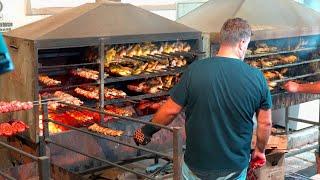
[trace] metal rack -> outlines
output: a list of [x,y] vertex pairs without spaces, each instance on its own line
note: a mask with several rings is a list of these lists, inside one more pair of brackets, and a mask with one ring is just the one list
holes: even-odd
[[[39,157],[33,155],[25,152],[21,150],[9,145],[5,143],[0,141],[0,146],[1,146],[7,149],[15,152],[22,155],[27,157],[35,161],[37,161],[38,166],[39,178],[41,180],[49,180],[50,178],[50,161],[48,157],[47,156],[43,156]],[[1,171],[0,172],[0,176],[2,176],[10,180],[15,180],[15,178]]]
[[277,69],[283,68],[292,67],[300,65],[308,64],[311,63],[320,62],[320,59],[313,59],[311,60],[310,60],[299,62],[294,63],[290,64],[277,65],[272,67],[269,67],[259,68],[262,72],[263,71]]
[[[124,142],[102,135],[78,128],[73,127],[60,122],[49,119],[48,114],[48,109],[47,104],[43,104],[43,110],[44,120],[43,118],[44,126],[44,131],[42,139],[40,142],[40,151],[42,155],[46,155],[46,144],[52,144],[88,157],[108,164],[103,167],[96,169],[89,169],[79,174],[85,174],[89,172],[94,171],[100,170],[110,166],[118,168],[135,174],[148,179],[155,179],[155,177],[151,176],[135,171],[122,165],[131,162],[136,162],[141,160],[153,158],[154,157],[164,159],[168,161],[173,163],[173,179],[180,180],[181,176],[181,168],[180,164],[182,156],[182,148],[181,127],[174,127],[170,128],[165,126],[143,121],[135,118],[124,117],[98,110],[94,109],[70,104],[62,102],[62,104],[79,109],[87,110],[110,116],[121,118],[122,120],[131,121],[136,123],[152,125],[168,131],[173,134],[173,155],[166,154],[142,147]],[[114,162],[91,155],[69,147],[66,145],[58,143],[50,139],[50,136],[48,126],[49,122],[57,124],[85,134],[105,139],[106,140],[139,150],[140,151],[145,151],[151,154],[133,158],[126,161]]]
[[305,51],[310,51],[318,49],[317,47],[311,47],[309,48],[305,48],[290,50],[286,50],[274,52],[268,53],[259,54],[249,55],[245,57],[247,58],[253,58],[262,57],[276,55],[282,54],[286,54]]

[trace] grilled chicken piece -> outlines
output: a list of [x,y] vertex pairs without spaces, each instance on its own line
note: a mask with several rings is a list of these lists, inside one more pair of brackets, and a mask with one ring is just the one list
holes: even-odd
[[172,88],[174,84],[173,81],[174,76],[167,76],[163,78],[164,85],[163,86],[163,87],[168,89]]
[[124,76],[129,76],[131,75],[133,70],[132,69],[128,67],[124,67],[120,65],[110,64],[109,69],[110,73],[115,74],[113,75]]
[[174,49],[173,44],[170,44],[166,42],[163,46],[163,48],[162,46],[163,52],[167,53],[171,53],[174,52],[175,47]]
[[266,53],[275,52],[277,51],[277,47],[270,47],[265,43],[258,43],[260,44],[256,44],[257,49],[255,51],[254,49],[254,54],[259,54]]
[[109,63],[115,59],[117,51],[116,53],[116,50],[113,48],[109,49],[106,53],[106,63]]
[[185,42],[183,46],[183,51],[185,52],[189,52],[191,50],[191,46],[187,43]]
[[159,63],[159,61],[154,61],[150,62],[147,66],[145,70],[147,72],[153,72]]
[[138,75],[142,73],[148,65],[148,63],[144,63],[146,64],[143,64],[139,66],[138,65],[138,69],[137,67],[135,70],[133,70],[132,74],[134,75]]
[[261,54],[265,53],[276,52],[277,51],[277,47],[266,47],[264,48],[258,48],[253,52],[256,54]]
[[262,67],[271,67],[275,65],[271,62],[269,61],[268,61],[261,60],[260,62],[261,62]]
[[39,78],[38,78],[41,83],[47,86],[55,86],[61,84],[61,81],[55,80],[49,77],[50,76],[43,75],[39,75]]
[[252,50],[248,49],[247,49],[245,54],[247,55],[251,55],[252,54]]
[[268,80],[277,79],[277,78],[282,79],[284,78],[282,74],[277,71],[268,71],[264,73],[265,78]]
[[261,63],[261,61],[253,61],[255,60],[251,61],[250,60],[249,64],[254,67],[259,68],[262,66]]
[[293,63],[297,61],[297,56],[293,55],[288,55],[290,56],[284,56],[280,58],[280,62],[281,60],[284,64]]
[[277,83],[275,82],[268,82],[268,84],[270,91],[273,90],[274,90],[274,89],[277,85]]

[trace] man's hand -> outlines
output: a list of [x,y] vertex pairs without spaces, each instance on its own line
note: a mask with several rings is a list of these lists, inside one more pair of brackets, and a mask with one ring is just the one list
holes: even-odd
[[250,163],[253,169],[259,168],[265,165],[266,161],[265,153],[260,151],[257,149],[255,149],[252,154],[251,163]]
[[147,135],[142,132],[142,129],[139,129],[135,131],[133,136],[134,140],[137,145],[147,145],[151,140],[152,136]]
[[286,83],[283,87],[286,91],[293,93],[295,93],[299,92],[300,84],[290,81]]
[[154,134],[160,130],[162,128],[159,128],[159,127],[147,124],[148,125],[144,125],[142,128],[135,131],[133,136],[134,140],[135,141],[137,145],[146,145],[150,142],[153,135]]

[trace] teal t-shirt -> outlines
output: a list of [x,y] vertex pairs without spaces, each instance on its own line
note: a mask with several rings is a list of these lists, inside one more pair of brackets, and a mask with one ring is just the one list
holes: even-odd
[[219,57],[215,57],[207,59],[201,60],[192,63],[184,73],[179,83],[170,91],[170,95],[173,101],[185,108],[186,116],[186,150],[184,158],[187,165],[192,169],[201,171],[240,170],[248,166],[250,154],[250,149],[253,127],[253,115],[259,109],[270,109],[272,105],[271,95],[266,81],[261,71],[252,67],[238,59]]

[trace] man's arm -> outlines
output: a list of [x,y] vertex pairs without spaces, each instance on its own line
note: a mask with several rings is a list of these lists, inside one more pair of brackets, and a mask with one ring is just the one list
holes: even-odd
[[176,103],[169,97],[168,99],[163,106],[162,105],[158,111],[157,111],[152,120],[153,123],[164,125],[169,125],[173,120],[180,112],[182,110],[182,106]]
[[320,80],[319,82],[311,83],[301,84],[290,81],[284,85],[284,89],[288,91],[288,92],[295,93],[307,93],[316,94],[320,94]]
[[[161,106],[159,110],[156,113],[151,121],[152,122],[156,124],[165,125],[169,125],[179,113],[182,109],[182,108],[183,107],[176,103],[170,98],[169,97],[165,104]],[[134,135],[134,141],[138,144],[146,145],[150,142],[153,135],[154,134],[160,130],[160,128],[152,125],[145,125],[141,128],[135,131]]]
[[259,109],[257,113],[257,128],[256,132],[257,136],[256,150],[262,153],[264,153],[265,148],[268,142],[269,137],[271,132],[272,123],[271,116],[271,109],[266,110],[262,109]]
[[259,109],[257,113],[257,122],[258,124],[256,132],[257,136],[257,139],[256,146],[252,154],[252,158],[251,163],[258,167],[262,167],[265,163],[266,162],[265,151],[271,131],[272,124],[271,117],[271,109],[266,110],[262,109]]

